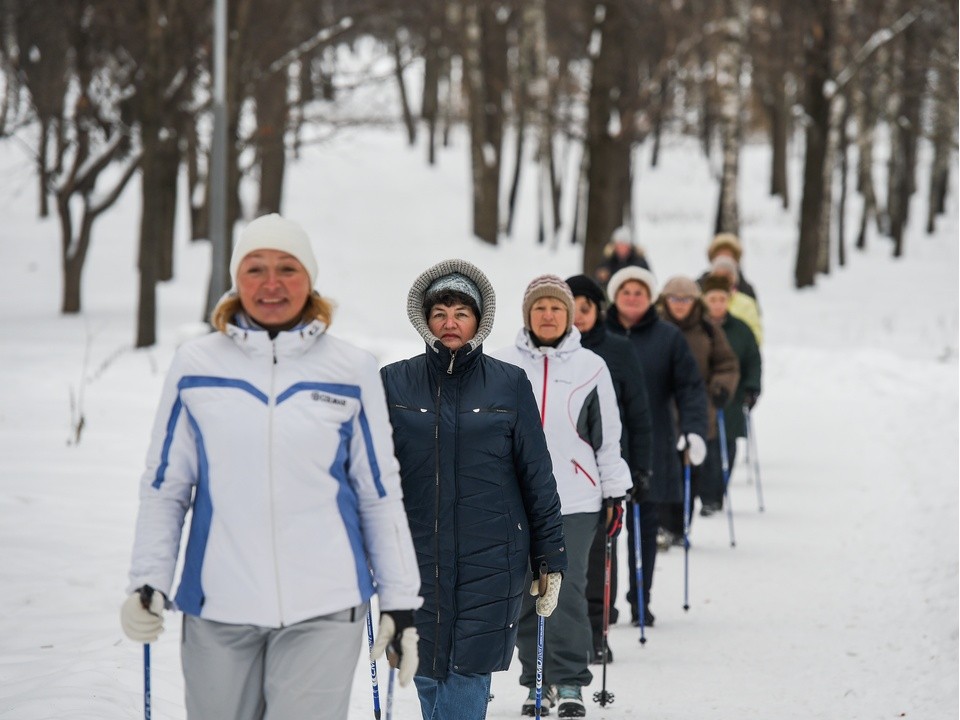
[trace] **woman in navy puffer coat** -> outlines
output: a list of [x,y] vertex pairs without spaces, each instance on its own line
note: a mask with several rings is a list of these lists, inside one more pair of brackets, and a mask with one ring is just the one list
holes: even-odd
[[495,307],[493,287],[479,269],[463,260],[448,260],[431,267],[416,280],[408,296],[408,316],[427,344],[426,353],[382,368],[406,510],[420,568],[424,605],[414,615],[419,633],[420,666],[416,678],[424,718],[485,718],[491,672],[508,669],[513,655],[526,574],[546,564],[552,590],[557,590],[566,562],[559,501],[550,458],[531,385],[522,369],[484,355],[481,345],[492,329]]

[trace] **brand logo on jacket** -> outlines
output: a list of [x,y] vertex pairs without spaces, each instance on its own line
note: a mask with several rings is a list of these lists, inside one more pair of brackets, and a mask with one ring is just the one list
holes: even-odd
[[311,393],[311,398],[315,401],[319,401],[341,406],[345,406],[347,403],[345,399],[332,396],[327,394],[315,391]]

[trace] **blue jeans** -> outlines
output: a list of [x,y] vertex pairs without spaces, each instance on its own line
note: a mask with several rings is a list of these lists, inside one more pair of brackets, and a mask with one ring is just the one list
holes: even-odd
[[414,681],[418,692],[423,720],[447,720],[454,717],[460,720],[484,720],[486,716],[491,682],[491,674],[458,674],[451,671],[445,680],[438,680],[416,674]]

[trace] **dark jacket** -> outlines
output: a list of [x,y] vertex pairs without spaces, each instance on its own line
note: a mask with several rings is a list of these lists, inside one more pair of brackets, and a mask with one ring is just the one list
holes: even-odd
[[581,345],[599,355],[607,364],[617,397],[622,423],[621,444],[622,456],[628,462],[635,484],[639,473],[648,473],[652,466],[652,423],[642,365],[638,356],[630,342],[621,336],[608,332],[602,320],[598,321],[591,330],[581,335]]
[[660,319],[655,308],[651,307],[639,321],[629,328],[621,324],[616,307],[609,308],[606,322],[607,328],[613,332],[627,337],[632,343],[641,361],[653,425],[653,477],[649,500],[661,503],[680,503],[683,497],[682,470],[679,454],[676,449],[675,408],[679,415],[678,422],[681,433],[694,433],[705,439],[707,431],[707,401],[705,387],[694,358],[685,339],[677,327]]
[[[408,300],[408,316],[427,343],[426,353],[381,369],[400,469],[403,498],[420,571],[423,606],[414,613],[419,636],[419,674],[444,680],[451,668],[458,673],[487,673],[507,669],[513,656],[527,572],[545,562],[549,572],[567,569],[559,496],[533,390],[523,370],[485,355],[480,344],[492,328],[494,299],[492,286],[478,269],[464,261],[446,261],[429,269],[415,281]],[[475,339],[453,354],[429,330],[422,311],[423,290],[435,279],[452,271],[467,274],[481,288],[485,310]]]
[[596,269],[593,276],[605,287],[610,278],[614,274],[625,267],[636,266],[651,270],[649,263],[643,252],[636,246],[632,246],[629,255],[624,259],[620,259],[613,250],[613,242],[605,246],[604,259]]
[[713,399],[720,388],[727,392],[727,404],[732,399],[738,384],[740,375],[739,363],[722,330],[711,323],[705,316],[705,308],[699,301],[695,302],[689,315],[681,322],[672,317],[665,303],[658,301],[657,307],[663,319],[677,326],[683,334],[696,361],[705,385],[708,399],[708,429],[705,439],[715,439],[718,435],[717,431],[715,405]]
[[747,437],[743,411],[744,399],[747,392],[761,393],[761,382],[762,364],[761,353],[753,333],[747,324],[728,313],[721,326],[734,353],[738,358],[740,366],[740,379],[733,397],[724,410],[726,431],[728,442],[737,437]]

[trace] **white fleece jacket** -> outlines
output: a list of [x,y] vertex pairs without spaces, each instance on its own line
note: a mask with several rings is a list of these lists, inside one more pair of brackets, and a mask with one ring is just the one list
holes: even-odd
[[621,426],[617,401],[609,371],[603,359],[580,344],[580,332],[573,327],[557,348],[534,346],[526,329],[519,331],[514,345],[497,350],[491,355],[524,369],[532,385],[541,416],[564,514],[599,511],[604,498],[624,496],[632,486],[630,471],[622,457],[620,444]]
[[406,518],[383,389],[374,357],[326,333],[323,323],[315,322],[271,339],[265,331],[233,327],[186,343],[177,351],[164,385],[140,490],[140,503],[128,591],[147,584],[171,596],[185,515],[192,509],[187,547],[174,604],[183,612],[221,622],[276,628],[359,605],[377,591],[382,609],[413,609],[421,605],[419,571]]

